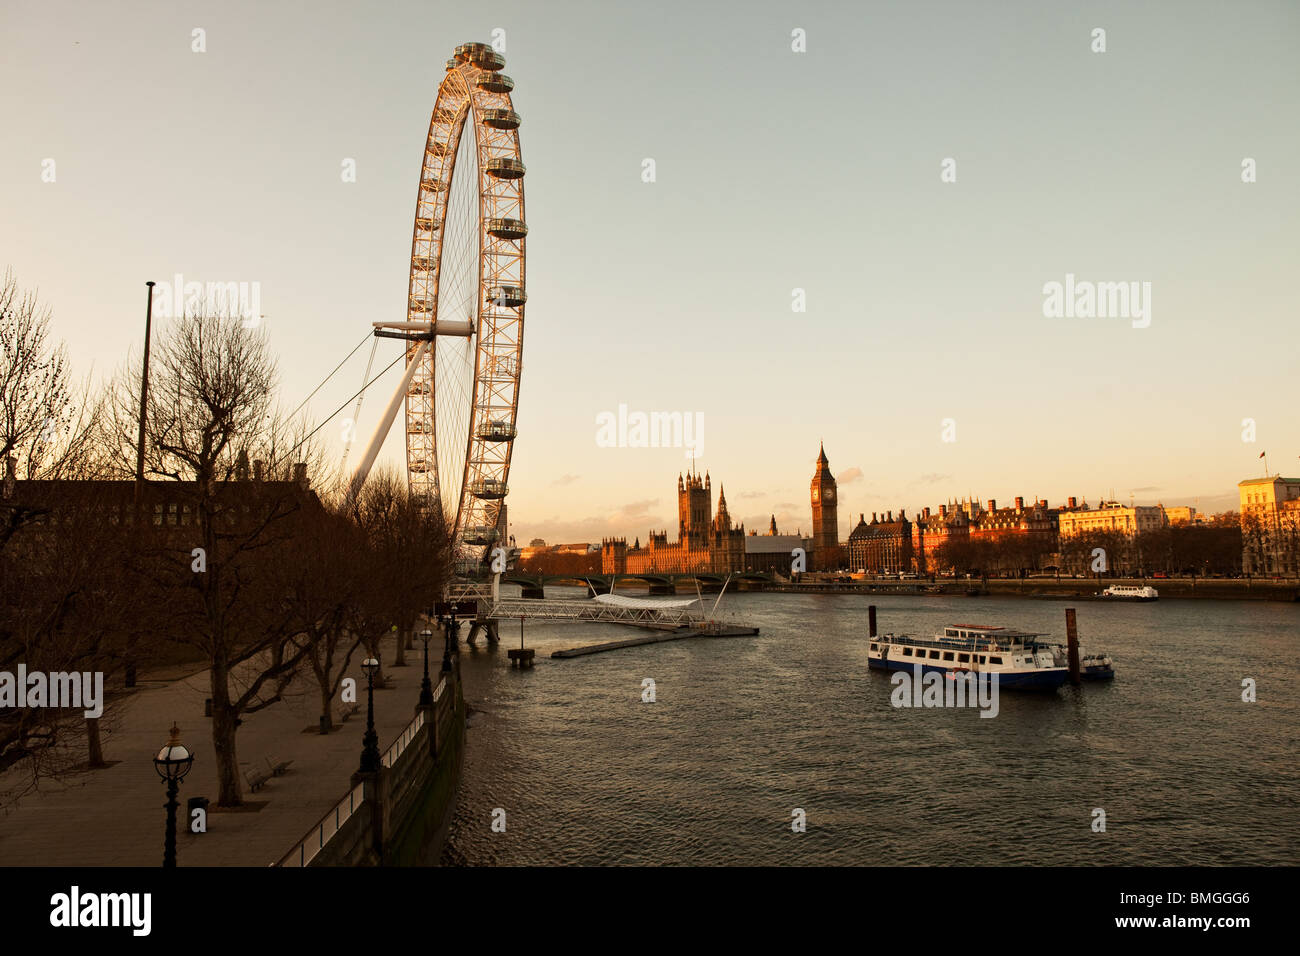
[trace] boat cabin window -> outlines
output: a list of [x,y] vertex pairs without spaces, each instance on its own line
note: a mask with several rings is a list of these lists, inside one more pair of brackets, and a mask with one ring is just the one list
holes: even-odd
[[879,651],[879,644],[872,642],[870,645],[870,651]]
[[958,654],[958,661],[965,663],[970,661],[971,655],[966,653]]
[[950,651],[946,651],[943,655],[943,661],[952,661],[954,658],[954,653]]
[[986,663],[986,656],[984,655],[979,655],[978,658],[979,663],[983,664]]
[[957,637],[957,632],[955,629],[949,628],[945,630],[945,635],[949,637]]
[[906,647],[903,651],[903,656],[912,656],[912,648]]
[[989,655],[989,662],[993,664],[1002,664],[1003,660],[1001,656],[995,656]]
[[939,659],[941,653],[937,650],[929,650],[929,659]]

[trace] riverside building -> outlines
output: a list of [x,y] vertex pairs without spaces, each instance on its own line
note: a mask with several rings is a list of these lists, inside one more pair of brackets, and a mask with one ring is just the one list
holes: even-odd
[[1058,518],[1059,538],[1065,539],[1087,532],[1105,531],[1118,532],[1128,537],[1135,537],[1147,532],[1158,530],[1166,526],[1165,510],[1161,505],[1147,506],[1124,505],[1114,500],[1102,500],[1096,509],[1089,509],[1086,503],[1077,510],[1061,513]]
[[1239,481],[1240,508],[1242,531],[1242,570],[1248,574],[1300,574],[1300,478],[1284,478],[1277,475]]

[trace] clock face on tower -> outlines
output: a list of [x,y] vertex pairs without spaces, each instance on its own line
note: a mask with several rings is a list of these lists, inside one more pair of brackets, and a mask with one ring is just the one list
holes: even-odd
[[834,501],[835,492],[833,488],[828,488],[825,493],[825,500],[830,501]]
[[818,489],[814,488],[812,491],[812,500],[815,501],[819,500],[820,495]]

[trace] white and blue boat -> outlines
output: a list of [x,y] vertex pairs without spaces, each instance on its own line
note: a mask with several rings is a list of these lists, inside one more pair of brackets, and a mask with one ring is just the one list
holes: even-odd
[[916,638],[904,635],[887,634],[869,639],[868,666],[873,669],[910,671],[919,665],[922,672],[937,671],[953,675],[971,672],[978,674],[997,674],[999,688],[1056,690],[1068,679],[1068,668],[1060,664],[1053,645],[1039,641],[1043,634],[985,625],[950,625],[931,638]]
[[1100,599],[1116,601],[1151,602],[1158,600],[1159,594],[1158,590],[1150,586],[1136,586],[1112,585],[1097,594]]

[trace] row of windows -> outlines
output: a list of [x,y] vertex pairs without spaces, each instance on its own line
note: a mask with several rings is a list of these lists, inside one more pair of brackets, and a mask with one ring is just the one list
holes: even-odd
[[[152,523],[156,526],[189,526],[193,517],[189,504],[181,505],[173,503],[168,505],[155,504],[153,508]],[[109,524],[133,524],[133,506],[128,503],[119,505],[114,504],[105,506]],[[71,524],[76,519],[70,514],[60,515],[56,512],[53,516],[46,514],[37,516],[32,523],[39,525]],[[223,509],[224,517],[228,523],[233,523],[240,506]],[[246,514],[252,513],[249,505],[242,505],[242,511]]]
[[[1263,493],[1251,493],[1247,495],[1247,503],[1261,505],[1272,503],[1272,499],[1267,495]],[[1287,497],[1283,501],[1293,500],[1300,496],[1300,489],[1292,488],[1287,488]]]
[[[934,649],[929,650],[928,657],[925,649],[917,648],[914,655],[912,647],[904,647],[902,657],[912,657],[960,663],[970,663],[973,655],[969,653],[963,653],[948,651],[941,652]],[[996,664],[1003,664],[1003,657],[999,655],[990,655],[980,654],[975,656],[979,664],[991,663]],[[871,650],[879,650],[879,645],[872,643]]]

